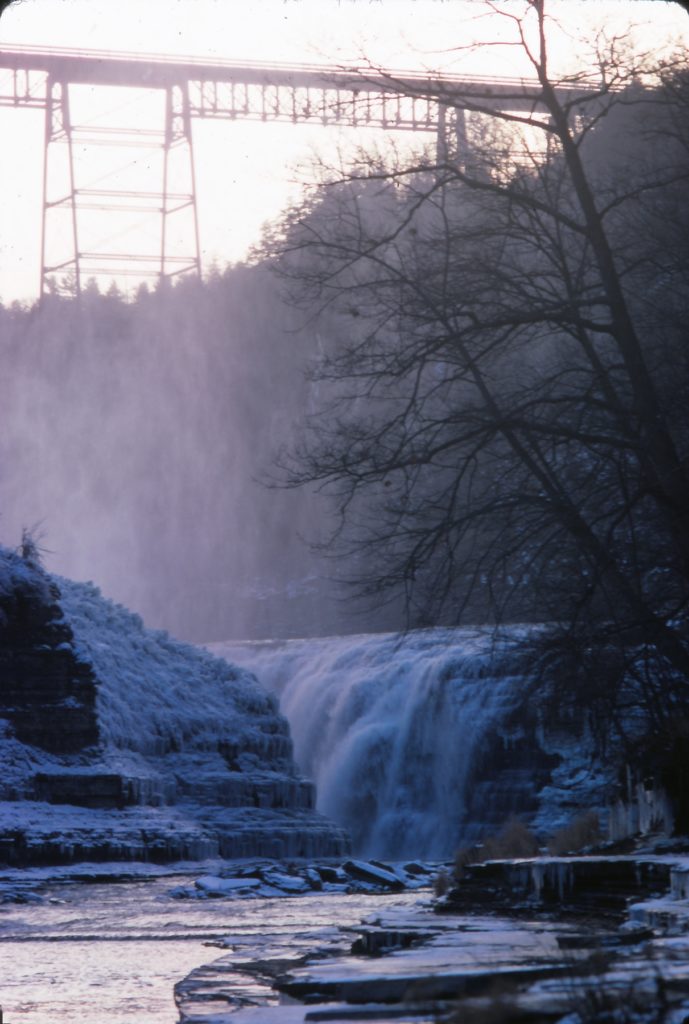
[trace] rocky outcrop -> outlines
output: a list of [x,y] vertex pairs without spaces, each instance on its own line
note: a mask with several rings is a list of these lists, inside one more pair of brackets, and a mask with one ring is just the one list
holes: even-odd
[[74,637],[59,605],[59,590],[36,566],[5,553],[0,579],[0,716],[11,723],[14,734],[20,741],[54,753],[74,753],[97,742],[98,732],[95,707],[96,681],[91,666],[76,659],[72,646]]
[[527,716],[523,714],[518,731],[513,736],[501,723],[486,732],[472,764],[470,777],[466,789],[466,800],[463,814],[464,840],[472,840],[495,832],[506,822],[515,817],[531,821],[540,808],[542,791],[551,782],[553,770],[561,765],[563,757],[544,748],[537,721],[529,721]]
[[477,906],[504,913],[524,912],[531,914],[538,908],[557,907],[559,914],[569,913],[594,917],[621,916],[631,900],[638,900],[669,887],[674,866],[672,860],[651,856],[611,856],[556,857],[510,860],[495,860],[467,865],[455,886],[435,906],[439,912],[475,912]]
[[131,859],[165,861],[211,857],[305,857],[340,856],[349,850],[345,832],[315,812],[315,786],[300,774],[294,762],[288,724],[278,711],[276,698],[262,690],[253,676],[199,649],[172,640],[164,633],[146,630],[138,617],[104,599],[94,587],[51,578],[36,563],[0,548],[0,802],[0,861],[14,865]]

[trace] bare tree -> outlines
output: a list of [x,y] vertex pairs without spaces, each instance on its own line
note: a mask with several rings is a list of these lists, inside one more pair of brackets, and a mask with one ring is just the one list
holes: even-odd
[[405,595],[411,623],[535,618],[556,623],[558,658],[566,650],[587,674],[593,649],[606,652],[606,687],[596,689],[610,719],[628,699],[643,705],[652,731],[662,731],[688,695],[689,669],[686,617],[689,594],[689,424],[686,396],[686,246],[677,216],[687,203],[687,80],[680,58],[656,68],[625,53],[624,40],[600,41],[595,63],[561,82],[549,70],[545,0],[525,0],[490,9],[509,19],[539,89],[528,105],[517,89],[512,109],[496,106],[490,88],[389,81],[390,87],[438,101],[449,124],[467,125],[469,151],[449,140],[439,156],[393,161],[360,155],[354,168],[330,178],[312,203],[294,210],[266,244],[297,301],[336,318],[331,344],[314,372],[325,403],[310,419],[302,446],[283,459],[289,485],[320,484],[332,493],[339,518],[333,539],[361,568],[357,584],[372,595]]

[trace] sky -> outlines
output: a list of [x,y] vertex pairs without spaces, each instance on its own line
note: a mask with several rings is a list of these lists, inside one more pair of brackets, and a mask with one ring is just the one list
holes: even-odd
[[[375,62],[393,68],[462,70],[471,73],[506,75],[525,73],[510,48],[503,46],[468,55],[462,48],[475,40],[503,38],[508,23],[495,15],[487,16],[480,0],[157,0],[16,0],[0,18],[0,44],[197,56],[206,60],[283,61],[339,65],[366,56]],[[290,198],[297,197],[308,175],[307,164],[314,149],[332,156],[337,143],[352,143],[352,131],[306,126],[195,121],[193,129],[202,262],[205,267],[241,260],[259,238],[264,224],[278,216]],[[38,293],[41,214],[44,112],[0,106],[0,134],[3,156],[0,162],[0,301],[31,301]],[[578,34],[590,40],[600,27],[619,32],[635,23],[638,45],[657,49],[668,41],[689,43],[689,17],[678,5],[660,0],[551,0],[550,11],[565,27],[554,40],[553,55],[564,70],[577,64]],[[84,121],[161,127],[162,113],[158,97],[123,88],[104,90],[78,86],[71,101]],[[77,185],[88,186],[102,179],[117,188],[113,170],[124,162],[130,187],[157,190],[161,172],[155,153],[117,153],[91,149],[77,155]],[[98,243],[111,248],[127,242],[116,237],[110,212],[97,227]],[[155,247],[158,229],[150,218],[137,229]],[[52,186],[60,191],[60,166],[52,164]],[[189,231],[180,219],[179,244],[184,250]],[[54,219],[52,232],[62,230]]]

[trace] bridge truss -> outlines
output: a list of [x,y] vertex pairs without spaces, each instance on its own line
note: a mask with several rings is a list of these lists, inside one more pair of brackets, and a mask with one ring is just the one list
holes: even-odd
[[[466,147],[465,111],[492,107],[532,113],[539,105],[540,87],[517,80],[480,78],[450,79],[403,72],[394,76],[362,70],[288,64],[220,63],[210,64],[194,59],[170,59],[163,56],[2,46],[0,50],[0,105],[45,110],[40,295],[55,288],[56,274],[65,275],[78,295],[87,276],[124,275],[162,280],[201,271],[192,118],[330,125],[434,133],[444,148],[448,131],[454,133],[461,149]],[[163,122],[159,131],[141,131],[131,127],[81,124],[72,117],[71,86],[121,86],[156,91],[164,96]],[[152,187],[85,188],[77,183],[76,163],[86,148],[97,145],[114,152],[116,146],[158,152],[162,157]],[[82,220],[85,210],[124,216],[141,213],[154,215],[158,223],[155,248],[137,252],[111,246],[105,249],[83,244]],[[181,252],[170,244],[173,230],[184,239]]]

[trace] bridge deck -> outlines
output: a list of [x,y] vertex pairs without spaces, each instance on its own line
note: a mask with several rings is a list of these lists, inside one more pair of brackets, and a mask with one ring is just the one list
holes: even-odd
[[[498,76],[445,76],[408,71],[384,72],[363,66],[333,67],[322,65],[218,61],[213,63],[193,57],[172,58],[156,54],[140,54],[14,46],[0,45],[0,70],[32,72],[42,72],[63,83],[137,87],[148,89],[165,89],[182,84],[226,83],[235,85],[286,87],[293,89],[339,90],[351,93],[388,93],[424,97],[466,98],[514,110],[529,108],[538,103],[541,88],[537,82]],[[584,95],[588,89],[578,85],[561,87],[564,99]]]

